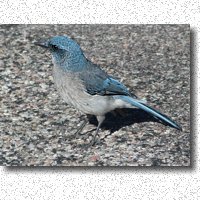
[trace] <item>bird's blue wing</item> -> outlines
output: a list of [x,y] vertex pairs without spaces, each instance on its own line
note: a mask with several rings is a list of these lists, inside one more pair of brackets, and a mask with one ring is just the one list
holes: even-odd
[[92,83],[90,79],[90,83],[87,83],[86,88],[88,93],[92,95],[98,94],[99,95],[123,95],[130,96],[130,94],[126,87],[123,84],[116,80],[110,77],[108,77],[104,80],[100,79],[93,80],[95,81],[93,82]]
[[92,64],[90,64],[86,71],[81,72],[80,74],[80,78],[81,78],[86,89],[86,92],[92,95],[116,95],[120,95],[131,96],[136,98],[136,96],[132,94],[130,94],[126,87],[121,83],[117,80],[108,75],[108,74],[96,65]]

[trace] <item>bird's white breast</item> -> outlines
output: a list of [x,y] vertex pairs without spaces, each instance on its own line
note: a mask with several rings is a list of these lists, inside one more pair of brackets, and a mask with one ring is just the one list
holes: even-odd
[[64,71],[63,69],[55,65],[54,64],[53,73],[54,80],[58,91],[65,102],[70,105],[86,114],[99,115],[103,115],[108,112],[115,109],[116,108],[123,107],[121,108],[126,107],[125,103],[121,100],[117,99],[115,99],[111,96],[91,95],[87,93],[85,88],[83,84],[76,74],[74,73]]

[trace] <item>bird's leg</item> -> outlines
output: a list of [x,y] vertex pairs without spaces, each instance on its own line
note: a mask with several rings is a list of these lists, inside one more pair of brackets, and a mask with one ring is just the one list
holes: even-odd
[[76,139],[78,135],[85,135],[85,133],[81,134],[80,134],[84,127],[88,124],[89,120],[92,116],[87,114],[87,118],[85,119],[84,120],[84,121],[75,133],[75,135]]
[[92,147],[94,145],[96,141],[95,142],[96,138],[96,137],[103,122],[105,118],[105,116],[97,116],[98,124],[95,134],[93,137],[93,138],[90,144]]
[[75,138],[77,138],[77,137],[86,125],[88,122],[88,120],[86,118],[84,121],[75,133]]

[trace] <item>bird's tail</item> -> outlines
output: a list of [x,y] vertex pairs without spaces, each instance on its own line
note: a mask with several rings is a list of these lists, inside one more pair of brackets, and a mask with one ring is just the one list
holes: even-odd
[[179,130],[182,130],[181,126],[180,126],[175,122],[165,115],[154,109],[149,106],[148,106],[139,100],[131,98],[132,97],[126,96],[120,96],[120,99],[126,102],[132,106],[139,108],[145,111],[150,114],[156,118],[160,120],[166,124],[168,124],[170,126]]

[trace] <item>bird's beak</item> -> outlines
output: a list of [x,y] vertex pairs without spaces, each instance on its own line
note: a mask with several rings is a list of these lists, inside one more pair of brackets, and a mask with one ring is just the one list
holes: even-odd
[[46,41],[42,41],[38,42],[34,42],[35,45],[45,48],[48,48],[49,46],[48,42]]

